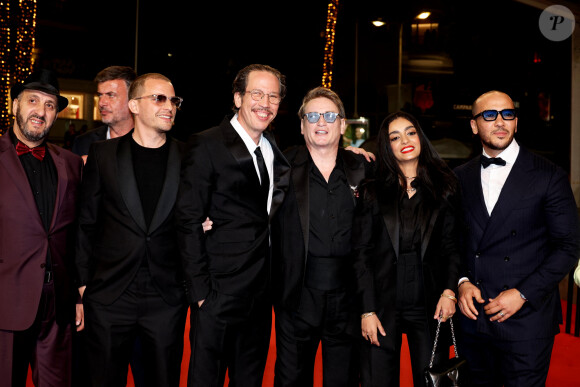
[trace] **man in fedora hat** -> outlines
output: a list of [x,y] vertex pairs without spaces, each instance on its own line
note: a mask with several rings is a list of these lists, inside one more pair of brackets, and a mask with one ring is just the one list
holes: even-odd
[[68,100],[60,95],[58,82],[54,73],[48,70],[41,70],[32,74],[22,83],[14,85],[11,90],[12,110],[15,117],[13,128],[0,137],[0,230],[0,371],[4,386],[25,386],[29,364],[32,369],[32,378],[35,385],[50,386],[71,386],[71,346],[72,324],[76,321],[77,330],[83,329],[82,308],[79,303],[75,318],[75,305],[79,296],[72,279],[73,247],[78,192],[81,177],[82,161],[80,157],[55,145],[46,142],[46,138],[60,111],[68,105]]

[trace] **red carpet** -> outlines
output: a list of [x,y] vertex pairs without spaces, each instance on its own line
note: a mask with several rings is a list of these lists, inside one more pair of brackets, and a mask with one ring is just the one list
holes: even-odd
[[[560,333],[556,337],[547,383],[547,387],[569,387],[580,386],[578,379],[578,375],[580,375],[580,338],[567,333]],[[404,339],[401,357],[401,387],[412,387],[412,380],[409,354],[406,339]],[[275,333],[273,329],[272,333],[270,350],[263,381],[263,386],[269,387],[273,385],[275,357]],[[184,355],[182,363],[182,373],[180,386],[186,387],[187,371],[189,360],[189,340],[188,336],[189,328],[189,316],[185,332]],[[319,349],[316,360],[316,368],[319,372],[315,372],[314,387],[322,387],[322,375],[320,371],[321,358],[321,354]],[[127,387],[134,387],[133,379],[129,371]],[[33,387],[29,373],[27,387]],[[564,325],[559,328],[564,332]],[[565,302],[563,302],[563,310],[565,310]],[[571,324],[574,326],[574,316]],[[575,316],[575,310],[571,315]]]

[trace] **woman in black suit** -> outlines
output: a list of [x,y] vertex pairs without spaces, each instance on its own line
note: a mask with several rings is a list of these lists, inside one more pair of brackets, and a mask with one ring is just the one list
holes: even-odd
[[[433,148],[414,117],[404,112],[390,114],[382,123],[378,137],[377,177],[361,185],[360,201],[355,220],[353,234],[355,249],[355,271],[361,303],[361,330],[364,340],[361,353],[361,377],[363,386],[399,386],[400,349],[403,332],[407,334],[411,357],[414,386],[425,386],[423,371],[429,362],[437,319],[445,321],[455,314],[456,294],[460,259],[457,243],[458,185],[454,174]],[[448,355],[447,337],[442,336],[438,346],[441,356]]]

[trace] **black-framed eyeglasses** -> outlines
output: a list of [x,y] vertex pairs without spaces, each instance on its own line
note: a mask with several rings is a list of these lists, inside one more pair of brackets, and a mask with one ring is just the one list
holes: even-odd
[[310,112],[303,115],[305,116],[308,121],[309,122],[313,124],[317,123],[319,120],[321,116],[322,116],[327,123],[333,123],[336,121],[337,117],[343,118],[339,113],[333,112],[317,113],[319,112]]
[[500,111],[496,110],[485,110],[478,114],[472,117],[476,119],[481,116],[485,121],[496,121],[498,114],[501,114],[503,120],[514,120],[516,117],[516,113],[515,109],[504,109]]
[[179,109],[183,101],[183,98],[175,96],[171,97],[167,97],[166,95],[160,94],[154,94],[150,95],[144,96],[133,98],[133,99],[137,100],[145,98],[147,98],[151,100],[156,104],[161,105],[165,104],[168,98],[172,105]]
[[276,105],[280,103],[282,99],[279,94],[267,94],[260,90],[256,89],[250,91],[246,91],[247,94],[250,94],[252,99],[256,101],[260,101],[265,97],[263,96],[268,96],[268,99],[269,103],[274,104]]

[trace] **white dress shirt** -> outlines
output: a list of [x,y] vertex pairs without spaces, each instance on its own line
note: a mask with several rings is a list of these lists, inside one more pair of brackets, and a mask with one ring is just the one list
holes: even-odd
[[[508,147],[495,157],[500,157],[507,162],[505,166],[493,164],[490,165],[486,168],[481,167],[481,182],[485,203],[489,214],[491,214],[503,187],[516,160],[520,149],[518,144],[514,139]],[[483,157],[491,157],[483,150]]]
[[268,140],[262,135],[257,145],[238,121],[238,116],[236,113],[230,122],[233,127],[240,136],[253,159],[254,164],[258,177],[261,181],[259,169],[255,153],[255,149],[259,146],[261,150],[268,173],[270,183],[267,206],[268,214],[270,211],[273,188],[273,170],[274,156],[272,147]]

